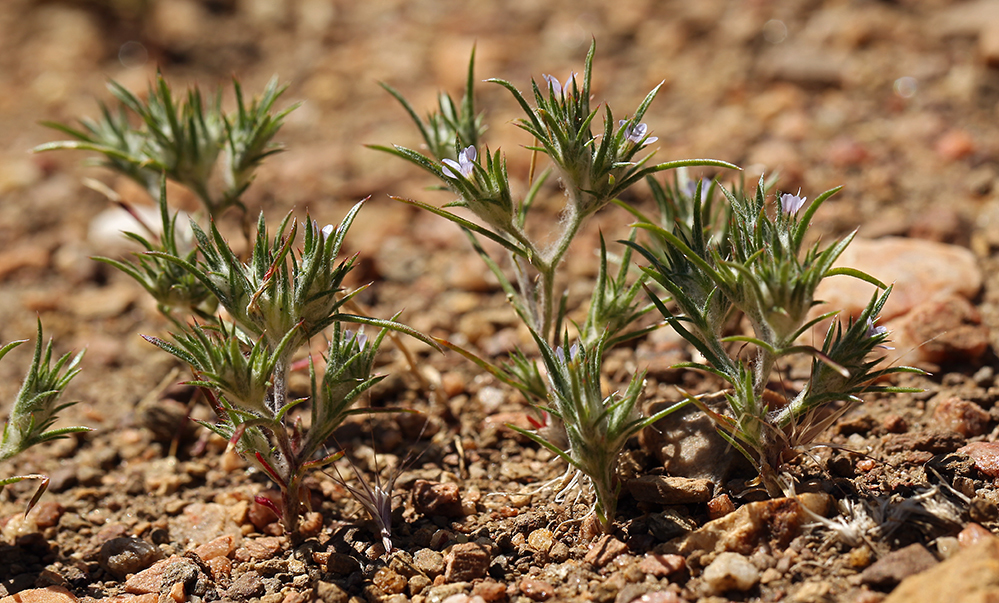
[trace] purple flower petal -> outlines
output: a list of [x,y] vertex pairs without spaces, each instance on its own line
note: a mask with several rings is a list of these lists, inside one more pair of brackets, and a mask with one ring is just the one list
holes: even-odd
[[781,209],[784,214],[792,216],[796,215],[804,205],[808,198],[788,193],[784,193],[780,198]]

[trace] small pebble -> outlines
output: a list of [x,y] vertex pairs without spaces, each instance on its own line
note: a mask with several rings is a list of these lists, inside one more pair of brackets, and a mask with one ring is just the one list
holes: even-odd
[[892,552],[879,559],[860,574],[860,581],[868,586],[881,589],[894,587],[907,577],[920,573],[936,565],[938,561],[922,544],[916,543]]
[[432,578],[443,573],[445,569],[445,563],[443,555],[439,552],[426,548],[417,550],[413,558],[413,565],[418,569]]
[[964,446],[957,450],[958,453],[967,455],[975,461],[975,465],[977,469],[986,475],[993,478],[999,477],[999,443],[995,442],[973,442]]
[[686,561],[684,557],[680,555],[647,553],[638,564],[638,569],[657,578],[665,577],[680,571],[686,568]]
[[721,495],[711,499],[707,504],[709,519],[718,519],[735,511],[735,505],[729,496],[723,493]]
[[472,595],[479,597],[488,603],[504,600],[506,597],[506,586],[498,582],[487,579],[476,584],[472,590]]
[[989,413],[976,404],[957,397],[949,397],[938,403],[933,414],[934,419],[942,428],[955,431],[966,437],[971,437],[983,434],[988,430]]
[[110,574],[120,579],[128,575],[137,573],[149,567],[154,563],[162,558],[163,554],[159,548],[138,538],[130,537],[121,537],[109,540],[102,545],[99,556],[99,565]]
[[521,580],[519,587],[522,593],[531,600],[538,601],[544,601],[552,598],[555,594],[555,590],[553,586],[547,582],[534,578],[526,577]]
[[372,579],[373,584],[387,594],[400,594],[407,588],[407,580],[392,569],[384,567],[377,571],[375,575]]
[[584,562],[588,563],[598,568],[605,566],[609,563],[616,557],[628,551],[628,545],[607,533],[591,545],[589,550],[584,558]]
[[413,483],[412,490],[412,499],[413,505],[417,512],[430,516],[438,515],[451,518],[463,517],[463,511],[459,487],[455,484],[443,484],[420,479]]
[[731,552],[722,552],[704,570],[701,577],[704,582],[710,589],[713,594],[720,594],[730,591],[746,591],[753,587],[760,579],[760,572],[746,557],[740,554]]
[[550,530],[542,528],[531,532],[527,538],[527,542],[530,547],[536,551],[543,552],[548,552],[551,548],[553,544],[553,535]]
[[444,576],[446,582],[450,583],[475,580],[485,577],[491,561],[491,556],[487,548],[477,543],[460,543],[454,545],[445,557],[446,565]]
[[991,532],[979,524],[971,522],[967,524],[960,532],[957,537],[959,545],[963,548],[969,548],[984,539],[995,537]]

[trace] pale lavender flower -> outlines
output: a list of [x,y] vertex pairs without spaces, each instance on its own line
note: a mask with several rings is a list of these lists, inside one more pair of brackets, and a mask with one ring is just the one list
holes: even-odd
[[474,146],[469,146],[459,152],[458,161],[447,158],[443,160],[445,167],[441,170],[445,176],[452,178],[458,178],[452,168],[466,178],[470,178],[474,169],[474,162],[477,157],[477,153]]
[[[650,137],[646,138],[648,131],[648,126],[645,122],[635,124],[627,125],[625,132],[625,138],[629,141],[635,144],[641,144],[643,147],[658,140],[658,137]],[[624,127],[628,124],[628,120],[619,120],[619,127]]]
[[[580,353],[580,347],[578,343],[574,343],[570,348],[569,353],[569,363],[573,363],[578,360]],[[558,346],[555,351],[556,357],[560,364],[565,365],[567,364],[566,359],[566,355],[562,346]]]
[[547,74],[542,75],[543,79],[548,83],[553,95],[564,98],[567,93],[571,92],[571,84],[574,80],[577,74],[576,72],[570,72],[569,76],[564,87],[563,87],[558,79],[551,75]]
[[781,209],[784,214],[791,216],[793,216],[797,214],[807,201],[807,197],[801,197],[795,194],[785,193],[780,198]]
[[[707,199],[712,180],[708,178],[701,178],[701,197],[700,201],[703,203],[707,201]],[[695,193],[697,189],[697,181],[691,180],[686,183],[684,190],[687,197],[693,199]]]
[[563,93],[561,84],[557,78],[548,74],[543,74],[542,76],[544,80],[548,83],[550,89],[553,95],[562,95]]
[[333,232],[335,227],[331,224],[328,224],[322,228],[321,231],[324,236],[328,238],[332,233]]
[[[868,316],[867,323],[867,337],[870,338],[882,336],[886,336],[889,332],[886,326],[875,325],[873,320]],[[893,350],[893,347],[885,345],[876,346],[886,350]]]

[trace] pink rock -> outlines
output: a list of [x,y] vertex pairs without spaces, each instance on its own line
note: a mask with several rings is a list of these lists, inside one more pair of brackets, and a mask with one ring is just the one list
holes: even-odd
[[999,443],[995,442],[972,442],[957,450],[958,453],[964,454],[972,458],[975,462],[976,467],[983,473],[994,478],[999,477]]
[[[855,268],[872,275],[887,284],[894,283],[894,289],[881,314],[883,321],[906,313],[922,302],[955,294],[971,299],[982,287],[983,277],[973,253],[966,248],[923,240],[897,237],[886,237],[874,240],[864,239],[857,237],[840,257],[835,265]],[[875,290],[871,284],[846,276],[837,276],[825,280],[818,288],[816,299],[828,301],[813,310],[815,315],[841,308],[843,316],[857,316],[867,304]]]
[[945,297],[924,302],[913,308],[904,316],[897,318],[886,325],[892,333],[892,345],[895,349],[889,352],[889,362],[905,364],[939,363],[961,361],[973,361],[979,358],[989,346],[990,337],[988,327],[983,325],[980,313],[967,299],[954,293]]
[[50,586],[45,588],[39,588],[23,590],[13,595],[4,597],[0,599],[0,603],[74,603],[79,600],[62,586]]
[[226,535],[215,539],[196,548],[194,551],[200,558],[206,562],[218,557],[228,557],[235,549],[237,545],[237,538],[233,535]]
[[584,558],[584,562],[589,563],[597,568],[602,567],[611,561],[616,557],[628,551],[628,545],[609,534],[605,534],[589,547],[590,548]]
[[485,577],[491,561],[491,554],[487,548],[478,543],[465,543],[455,544],[445,557],[446,565],[444,576],[446,583],[470,581]]
[[683,570],[686,568],[686,559],[680,555],[647,553],[638,564],[638,569],[657,578],[664,577]]
[[986,432],[990,418],[990,414],[976,404],[957,397],[950,397],[938,403],[934,412],[934,418],[943,428],[955,431],[966,437],[970,437],[980,435]]
[[995,538],[992,533],[978,523],[971,522],[964,527],[958,535],[958,542],[962,548],[970,548],[982,540]]
[[936,153],[943,159],[949,161],[956,161],[964,158],[972,154],[976,149],[976,144],[971,134],[962,129],[952,129],[939,138],[935,146]]
[[136,594],[159,593],[163,585],[163,575],[170,566],[177,563],[195,565],[195,562],[187,558],[176,556],[172,556],[155,563],[150,567],[129,577],[126,581],[125,586],[125,591],[129,593]]
[[534,578],[528,577],[524,577],[521,581],[519,586],[522,593],[527,597],[535,601],[544,601],[552,598],[555,594],[555,590],[553,586],[547,582]]
[[286,540],[284,537],[261,537],[245,541],[242,547],[235,552],[235,558],[239,561],[245,561],[251,559],[261,560],[271,558],[279,552]]

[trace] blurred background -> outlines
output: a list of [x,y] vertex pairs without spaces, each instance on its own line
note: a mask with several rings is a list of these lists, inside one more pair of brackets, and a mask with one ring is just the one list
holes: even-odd
[[[906,235],[967,245],[985,259],[999,243],[999,207],[995,187],[999,146],[999,1],[829,0],[635,0],[597,1],[475,0],[5,0],[0,3],[0,320],[0,340],[33,335],[35,314],[42,314],[54,334],[71,334],[65,345],[90,345],[92,361],[111,365],[152,352],[134,336],[139,321],[153,312],[126,313],[145,303],[133,285],[87,258],[115,253],[112,239],[94,234],[94,220],[110,206],[106,198],[81,184],[85,176],[98,179],[130,201],[150,203],[132,184],[83,163],[81,153],[29,154],[33,146],[63,137],[37,123],[98,115],[98,101],[112,102],[105,83],[112,79],[141,95],[159,68],[177,91],[194,84],[211,91],[238,76],[248,94],[258,92],[274,74],[290,86],[278,108],[302,101],[277,137],[289,150],[265,163],[246,199],[253,214],[262,209],[274,218],[293,208],[328,222],[337,221],[349,205],[370,194],[373,198],[347,243],[368,258],[367,275],[413,285],[429,265],[414,263],[414,255],[436,249],[467,249],[458,231],[443,221],[386,199],[388,193],[444,204],[448,196],[425,189],[434,183],[418,169],[362,145],[395,143],[417,148],[420,138],[400,106],[378,84],[385,81],[403,93],[421,113],[434,107],[440,89],[461,97],[469,52],[477,48],[476,76],[505,78],[524,90],[545,72],[562,79],[581,68],[591,39],[597,41],[592,102],[607,103],[623,118],[661,81],[664,88],[646,115],[660,160],[710,156],[740,164],[751,183],[763,172],[781,174],[779,188],[811,197],[835,185],[846,188],[820,212],[819,231],[839,234],[861,225],[862,236]],[[480,84],[476,97],[491,126],[485,141],[507,152],[511,174],[525,178],[531,154],[518,147],[532,142],[509,122],[519,116],[515,102],[500,86]],[[440,287],[488,289],[476,257]],[[173,191],[170,202],[185,206],[183,191]]]

